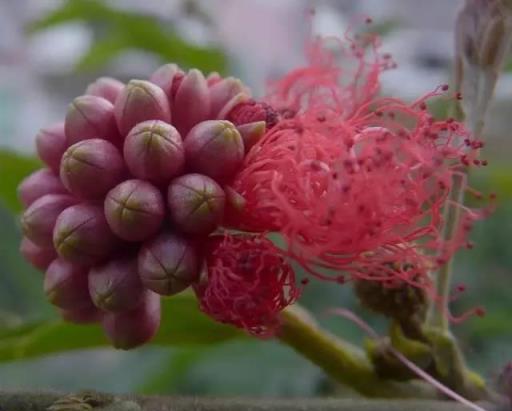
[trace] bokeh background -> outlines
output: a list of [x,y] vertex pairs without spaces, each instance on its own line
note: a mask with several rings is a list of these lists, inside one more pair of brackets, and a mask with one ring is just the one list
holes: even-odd
[[[412,99],[450,80],[453,48],[452,33],[456,12],[462,1],[432,0],[195,0],[0,0],[0,348],[25,343],[24,338],[5,338],[4,331],[21,324],[52,319],[56,314],[42,296],[42,276],[21,260],[18,251],[20,235],[17,219],[19,208],[15,192],[16,183],[38,165],[34,155],[34,137],[39,128],[62,118],[71,99],[84,91],[87,84],[98,76],[109,75],[124,80],[147,77],[161,63],[176,61],[184,67],[195,67],[239,76],[252,87],[256,95],[264,93],[266,80],[280,75],[303,61],[303,47],[311,28],[315,34],[339,36],[362,15],[373,16],[375,30],[383,35],[384,49],[392,53],[399,64],[397,69],[384,75],[383,91],[407,99]],[[198,394],[202,395],[305,396],[332,393],[333,387],[317,368],[277,342],[237,338],[223,343],[164,347],[148,346],[129,353],[109,349],[80,351],[27,359],[0,358],[0,388],[33,388],[71,390],[93,388],[115,392]],[[455,327],[472,366],[492,381],[506,361],[512,360],[512,141],[510,134],[510,114],[512,110],[512,64],[507,64],[506,71],[500,80],[486,129],[488,144],[484,154],[491,165],[472,177],[475,187],[498,193],[499,207],[489,220],[478,225],[473,233],[476,249],[459,254],[456,263],[456,281],[465,283],[469,289],[453,306],[455,312],[477,305],[484,305],[489,313],[484,318],[472,319]],[[328,308],[342,306],[353,310],[384,332],[386,324],[361,309],[349,288],[312,283],[302,300],[327,328],[356,342],[364,338],[353,324],[324,315]],[[441,116],[448,106],[442,102],[434,107]],[[317,11],[311,22],[306,17],[311,6]],[[56,334],[55,343],[69,337]]]

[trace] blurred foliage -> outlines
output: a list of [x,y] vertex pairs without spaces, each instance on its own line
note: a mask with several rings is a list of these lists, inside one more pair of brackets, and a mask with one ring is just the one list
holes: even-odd
[[26,176],[41,166],[40,161],[34,157],[28,157],[9,151],[2,150],[0,153],[0,174],[1,178],[0,187],[0,204],[5,206],[12,211],[17,212],[21,210],[21,204],[17,197],[17,187],[20,181]]
[[[234,329],[214,323],[200,313],[191,294],[165,299],[163,323],[156,340],[157,346],[146,347],[130,352],[116,352],[108,348],[98,326],[72,326],[57,320],[55,310],[45,301],[42,289],[42,276],[22,260],[17,250],[20,238],[16,217],[21,208],[16,196],[16,187],[21,179],[40,165],[37,160],[7,152],[0,152],[0,324],[0,370],[0,386],[10,388],[23,386],[68,389],[96,388],[111,391],[133,391],[152,394],[174,393],[187,394],[304,396],[333,391],[320,370],[291,350],[273,341],[259,341],[247,338]],[[468,293],[454,303],[454,313],[482,304],[489,310],[487,316],[468,320],[455,328],[463,343],[471,365],[490,376],[508,359],[512,358],[510,314],[512,303],[509,286],[512,274],[512,254],[510,250],[510,234],[512,230],[512,169],[510,164],[493,164],[473,178],[475,186],[496,191],[500,200],[496,213],[486,221],[477,224],[472,237],[477,245],[474,250],[461,253],[456,262],[456,279],[468,285]],[[29,31],[35,32],[71,22],[85,22],[93,27],[96,39],[77,65],[81,70],[99,68],[126,51],[141,50],[155,54],[164,61],[174,61],[184,66],[194,66],[206,71],[225,69],[226,61],[221,51],[190,44],[157,18],[114,8],[98,0],[67,0],[60,7],[31,25]],[[361,341],[361,332],[356,326],[338,318],[325,316],[325,310],[339,305],[352,310],[384,333],[386,322],[363,310],[353,296],[350,286],[334,287],[330,284],[312,282],[305,290],[301,303],[307,306],[325,327],[353,341]],[[445,116],[449,102],[438,98],[430,107],[437,118]],[[373,25],[372,30],[385,34],[394,30],[396,21]],[[84,348],[90,351],[63,352]]]
[[61,6],[39,20],[32,23],[29,27],[29,31],[33,33],[67,23],[80,21],[88,23],[97,29],[97,37],[88,50],[77,63],[77,69],[82,70],[96,69],[108,63],[125,51],[136,50],[149,52],[161,58],[163,62],[175,62],[185,67],[194,67],[206,71],[224,71],[226,64],[225,56],[219,49],[194,45],[184,40],[170,27],[155,17],[114,8],[99,0],[67,0]]
[[[236,330],[213,323],[197,311],[197,305],[190,294],[165,300],[164,321],[155,343],[163,348],[145,348],[128,353],[110,354],[110,362],[99,361],[103,351],[87,354],[83,352],[61,354],[43,359],[35,358],[62,351],[107,347],[106,342],[97,326],[75,326],[65,324],[55,319],[55,311],[44,301],[41,276],[21,259],[17,251],[20,236],[13,212],[20,210],[14,194],[14,186],[38,165],[35,160],[0,151],[0,158],[10,160],[0,162],[3,174],[16,174],[11,178],[0,180],[0,202],[11,205],[11,213],[0,207],[1,240],[0,245],[0,361],[19,360],[0,366],[0,385],[13,388],[23,385],[51,388],[74,389],[86,387],[123,391],[129,390],[145,393],[171,393],[217,395],[263,395],[300,396],[331,392],[333,388],[318,369],[288,348],[271,341],[257,341],[245,338]],[[494,164],[473,177],[474,186],[496,189],[501,200],[496,212],[487,220],[477,224],[472,237],[477,246],[472,251],[464,251],[457,259],[455,279],[468,285],[468,293],[453,304],[454,313],[482,304],[489,310],[485,318],[473,318],[455,327],[468,355],[471,364],[491,378],[508,358],[512,358],[510,315],[511,302],[508,288],[500,285],[509,284],[512,273],[512,258],[509,239],[512,223],[511,168],[504,164]],[[329,307],[340,306],[353,310],[383,333],[386,328],[385,321],[363,310],[352,295],[350,286],[336,287],[313,281],[305,290],[301,303],[307,306],[325,327],[353,341],[361,341],[361,332],[357,327],[338,318],[325,316],[325,312]],[[77,381],[74,369],[83,374]],[[129,377],[133,369],[138,369],[136,375]],[[3,317],[17,321],[2,321]],[[31,356],[35,359],[18,361]]]
[[[110,346],[100,327],[96,324],[86,325],[78,325],[70,324],[60,320],[50,321],[45,320],[6,328],[0,331],[0,361],[18,360],[35,356],[47,355],[51,353]],[[172,298],[162,300],[162,324],[159,331],[152,341],[156,345],[187,345],[204,344],[208,345],[243,336],[237,329],[223,325],[213,321],[199,311],[196,300],[192,293],[183,293]]]

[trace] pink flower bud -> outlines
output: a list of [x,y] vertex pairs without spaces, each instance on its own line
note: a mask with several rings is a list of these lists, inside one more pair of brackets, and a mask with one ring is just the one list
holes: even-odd
[[127,256],[123,256],[112,260],[102,265],[92,268],[89,274],[89,292],[95,305],[99,308],[105,311],[117,312],[131,310],[135,308],[141,301],[144,291],[137,270],[137,259]]
[[61,259],[56,259],[51,263],[46,272],[44,282],[44,291],[50,303],[64,309],[79,309],[90,306],[91,302],[87,285],[87,269],[82,266],[76,265]]
[[23,232],[27,238],[40,247],[47,248],[52,246],[52,237],[53,231],[57,218],[62,211],[77,202],[72,196],[61,194],[47,194],[34,202],[24,213],[21,218],[21,224]]
[[26,261],[27,261],[38,270],[45,271],[52,261],[57,258],[57,254],[53,247],[45,248],[37,245],[27,238],[23,236],[20,246],[20,252]]
[[64,122],[60,122],[40,130],[36,137],[36,149],[39,156],[43,162],[55,172],[58,173],[60,168],[60,162],[64,152],[68,146],[64,128]]
[[262,121],[266,123],[266,128],[269,129],[275,126],[279,122],[281,118],[285,118],[285,112],[281,114],[268,104],[264,102],[255,101],[250,99],[231,108],[231,110],[226,114],[225,119],[231,122],[237,126],[243,125],[250,123],[258,122]]
[[235,96],[240,93],[243,93],[249,97],[251,96],[249,91],[240,80],[232,77],[228,77],[212,85],[209,90],[210,94],[211,107],[210,116],[212,118],[217,118],[217,117],[225,105]]
[[205,79],[202,73],[198,69],[193,69],[188,72],[181,82],[173,98],[173,123],[180,133],[184,136],[188,133],[191,128],[198,123],[207,119],[210,111],[210,104],[208,87]]
[[196,125],[190,132],[184,142],[186,160],[188,168],[192,171],[204,174],[218,181],[223,181],[232,177],[243,163],[244,155],[244,145],[240,134],[231,122],[220,120],[209,120]]
[[109,101],[113,104],[124,87],[124,84],[118,80],[110,77],[100,77],[95,81],[88,86],[85,92],[86,95],[90,95],[94,96],[101,97]]
[[172,91],[175,78],[176,80],[179,76],[180,78],[184,75],[183,71],[175,64],[165,64],[157,69],[150,77],[150,81],[161,88],[165,92],[167,96],[171,99],[173,95]]
[[30,206],[34,201],[47,194],[63,194],[67,193],[59,178],[48,169],[40,169],[31,174],[22,181],[18,187],[18,195],[22,204],[26,207]]
[[244,214],[244,210],[246,205],[246,201],[244,197],[240,194],[233,188],[229,186],[223,187],[225,193],[226,199],[225,211],[223,221],[223,226],[228,227],[234,228],[238,228],[239,222],[243,218]]
[[184,233],[195,234],[207,234],[215,230],[222,219],[225,203],[225,196],[223,190],[215,181],[208,177],[200,174],[188,174],[175,179],[169,186],[167,199],[172,222]]
[[140,123],[133,128],[126,138],[124,145],[124,157],[127,165],[131,173],[136,177],[149,180],[158,183],[165,182],[180,174],[184,168],[185,158],[183,144],[181,136],[173,126],[162,121],[157,121],[151,120]]
[[99,139],[90,139],[75,144],[67,149],[64,155],[61,163],[60,176],[65,187],[71,192],[78,197],[86,199],[92,199],[101,197],[122,180],[125,172],[123,160],[121,155],[116,147],[107,141]]
[[118,144],[120,137],[116,125],[114,115],[114,105],[109,101],[100,97],[88,95],[76,97],[70,105],[65,120],[65,132],[68,146],[87,139],[103,139]]
[[236,107],[248,101],[249,101],[250,97],[245,93],[241,92],[232,97],[223,107],[219,113],[218,112],[217,119],[223,120],[228,118],[230,112]]
[[116,313],[106,313],[103,318],[103,326],[105,333],[115,348],[126,350],[142,345],[152,339],[160,327],[161,309],[160,296],[150,291],[145,291],[142,303],[138,307],[131,311]]
[[107,195],[104,206],[106,218],[110,227],[115,234],[122,239],[128,241],[142,241],[155,234],[161,228],[165,213],[165,207],[163,198],[161,192],[155,187],[149,183],[142,180],[133,180],[126,181],[113,188]]
[[167,96],[162,89],[149,81],[139,80],[131,80],[125,87],[117,99],[115,105],[115,115],[118,127],[124,137],[136,125],[141,122],[148,120],[161,120],[170,124],[171,118],[170,108]]
[[88,204],[77,204],[66,209],[58,216],[53,233],[53,240],[55,248],[60,256],[67,261],[74,263],[86,265],[91,265],[100,261],[106,257],[112,252],[118,242],[110,229],[104,215],[103,208],[98,205]]
[[145,287],[161,295],[172,295],[181,292],[197,279],[198,275],[198,257],[192,244],[182,237],[169,233],[162,233],[155,239],[144,244],[139,253],[138,260],[138,268],[139,274]]
[[238,126],[237,129],[241,136],[244,143],[245,154],[259,141],[266,131],[266,125],[265,121],[257,121],[255,122],[249,123]]
[[210,73],[209,73],[206,79],[208,87],[211,87],[216,84],[222,80],[222,76],[217,72],[212,72]]
[[99,322],[102,318],[103,314],[91,301],[88,305],[80,308],[64,309],[60,309],[59,311],[64,321],[76,324],[87,324]]

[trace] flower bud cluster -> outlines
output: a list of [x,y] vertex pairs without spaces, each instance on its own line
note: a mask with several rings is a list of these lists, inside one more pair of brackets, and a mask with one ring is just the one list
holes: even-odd
[[234,108],[246,103],[254,107],[248,89],[236,78],[223,78],[215,73],[206,77],[198,70],[182,71],[177,65],[169,64],[160,68],[147,80],[132,80],[125,84],[111,78],[100,78],[88,86],[84,95],[72,100],[64,121],[41,130],[36,138],[37,152],[45,167],[29,176],[19,185],[19,197],[25,208],[21,221],[24,236],[20,249],[24,257],[38,269],[45,272],[44,289],[49,301],[59,309],[64,319],[76,323],[101,322],[106,335],[117,348],[127,349],[143,344],[154,336],[160,325],[160,296],[176,295],[197,281],[205,259],[204,248],[209,236],[223,225],[226,215],[232,209],[229,185],[242,164],[247,151],[265,132],[266,122],[256,115],[254,121],[244,121],[235,114],[236,124],[226,119]]

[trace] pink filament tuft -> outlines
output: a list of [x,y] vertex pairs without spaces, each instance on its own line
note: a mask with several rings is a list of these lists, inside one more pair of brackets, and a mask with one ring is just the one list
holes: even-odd
[[263,338],[272,336],[280,325],[278,314],[287,306],[293,303],[298,297],[300,292],[296,285],[294,272],[281,255],[279,251],[272,242],[260,235],[227,235],[211,237],[209,246],[206,253],[207,269],[207,276],[200,281],[195,287],[202,311],[218,321],[231,324],[244,329],[251,334]]
[[[482,217],[485,213],[469,209],[454,201],[449,206],[461,208],[462,216],[456,235],[446,241],[442,235],[444,208],[455,177],[460,178],[462,169],[472,166],[481,146],[462,125],[452,119],[437,120],[427,111],[427,103],[431,98],[443,95],[445,87],[441,86],[412,103],[406,103],[398,99],[375,97],[380,87],[380,73],[394,65],[388,55],[380,55],[378,37],[366,35],[355,40],[347,37],[348,47],[336,40],[334,51],[327,51],[321,40],[313,43],[309,53],[310,65],[293,71],[272,85],[267,101],[280,112],[288,110],[296,114],[291,118],[284,119],[269,131],[248,153],[244,167],[237,177],[233,187],[247,200],[238,222],[240,228],[257,232],[279,231],[287,242],[286,253],[295,259],[309,272],[317,277],[336,281],[341,270],[357,278],[382,281],[404,281],[433,291],[427,273],[445,264],[459,248],[467,244],[467,235],[474,221]],[[349,70],[341,69],[334,60],[339,54],[343,57]],[[326,274],[324,269],[336,271],[336,276]]]

